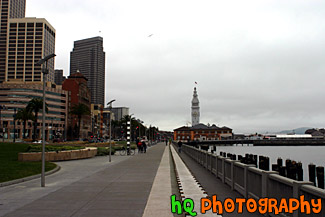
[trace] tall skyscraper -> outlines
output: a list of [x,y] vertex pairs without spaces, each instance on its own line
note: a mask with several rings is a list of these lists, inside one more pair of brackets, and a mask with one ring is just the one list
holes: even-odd
[[200,122],[200,112],[199,101],[196,87],[195,86],[194,90],[192,102],[192,126],[198,125]]
[[[32,81],[39,82],[43,81],[43,74],[41,71],[41,66],[35,65],[39,60],[45,56],[55,52],[55,30],[44,18],[23,18],[19,19],[9,19],[9,28],[7,40],[8,41],[6,61],[6,76],[5,81],[9,81],[13,79],[18,79],[24,81]],[[47,76],[46,81],[54,82],[54,60],[53,58],[48,61],[49,74]]]
[[56,69],[55,72],[55,76],[54,80],[55,84],[60,85],[62,85],[63,81],[66,79],[63,75],[63,70],[59,69]]
[[25,16],[26,0],[0,0],[0,27],[1,25],[0,32],[0,82],[1,84],[4,80],[5,82],[6,66],[7,41],[8,33],[9,19],[16,18],[24,18]]
[[88,80],[88,86],[91,92],[91,103],[104,105],[105,81],[105,53],[103,50],[103,37],[94,37],[91,38],[75,41],[73,50],[70,54],[70,74],[76,73],[78,69]]
[[[37,61],[49,54],[54,53],[55,49],[55,30],[45,19],[31,18],[25,18],[26,0],[0,0],[0,14],[1,18],[0,25],[1,23],[0,34],[0,83],[16,79],[23,81],[34,81],[39,82],[43,81],[43,75],[41,71],[41,67],[36,65]],[[54,58],[48,61],[49,76],[47,74],[47,80],[53,82],[54,82]]]

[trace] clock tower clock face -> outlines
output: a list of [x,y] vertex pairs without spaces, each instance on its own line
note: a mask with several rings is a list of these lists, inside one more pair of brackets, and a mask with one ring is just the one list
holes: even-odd
[[195,111],[193,113],[194,118],[195,117],[199,114]]

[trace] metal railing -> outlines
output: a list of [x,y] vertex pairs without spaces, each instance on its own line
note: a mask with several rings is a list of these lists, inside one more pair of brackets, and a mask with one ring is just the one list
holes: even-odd
[[200,150],[194,147],[183,145],[182,150],[185,153],[212,173],[224,183],[230,186],[232,190],[234,190],[238,192],[246,198],[253,198],[257,200],[263,198],[274,198],[278,200],[285,199],[295,198],[299,199],[300,196],[305,195],[305,201],[313,199],[321,199],[322,203],[322,211],[317,214],[312,212],[308,215],[297,211],[292,214],[283,214],[275,215],[270,212],[269,216],[298,217],[312,216],[313,217],[321,217],[325,216],[325,190],[313,186],[313,183],[309,182],[298,181],[281,176],[277,172],[271,171],[266,171],[259,169],[254,165],[247,165],[234,160],[213,154],[203,150]]

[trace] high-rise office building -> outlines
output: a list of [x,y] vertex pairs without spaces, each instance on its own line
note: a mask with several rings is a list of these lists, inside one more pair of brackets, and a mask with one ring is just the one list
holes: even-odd
[[[0,34],[0,83],[6,81],[14,80],[27,81],[34,81],[39,82],[43,81],[43,75],[41,71],[41,67],[36,65],[37,61],[49,54],[54,53],[55,49],[55,30],[45,19],[29,18],[25,18],[26,0],[0,0],[0,14],[1,18],[0,25],[1,23]],[[47,81],[54,82],[54,59],[50,59],[48,62],[49,75],[47,75]]]
[[115,120],[120,121],[122,119],[123,119],[124,116],[129,115],[129,108],[127,107],[113,107],[112,109],[106,108],[105,107],[104,111],[110,111],[110,109],[113,113],[115,118]]
[[[7,39],[8,43],[6,57],[6,81],[17,79],[24,81],[32,81],[39,82],[43,81],[43,74],[41,70],[41,66],[35,64],[45,56],[55,52],[55,30],[44,18],[21,18],[19,19],[9,19],[9,27]],[[54,82],[54,60],[53,58],[48,61],[49,74],[47,76],[46,81]]]
[[26,0],[0,0],[0,27],[1,25],[0,32],[0,82],[1,84],[4,80],[5,82],[6,67],[6,63],[7,43],[9,20],[13,18],[24,18],[25,16]]
[[55,76],[54,80],[55,84],[60,85],[62,85],[63,81],[66,79],[63,75],[63,70],[61,69],[56,69],[55,72]]
[[70,74],[76,73],[78,69],[88,80],[88,86],[91,92],[91,104],[99,104],[104,105],[105,81],[105,53],[103,50],[103,37],[93,37],[95,38],[90,38],[82,40],[76,41],[74,42],[74,46],[73,50],[70,54]]

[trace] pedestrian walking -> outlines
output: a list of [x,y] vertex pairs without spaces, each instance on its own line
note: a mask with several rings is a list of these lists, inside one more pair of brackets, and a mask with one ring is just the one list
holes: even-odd
[[141,141],[140,140],[137,144],[138,149],[138,153],[142,153],[143,145]]
[[166,137],[165,144],[166,142],[166,147],[168,145],[168,141]]
[[178,143],[178,152],[181,153],[182,142],[180,140]]
[[146,152],[147,146],[144,140],[142,141],[143,151],[145,154]]

